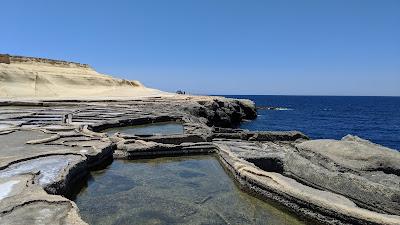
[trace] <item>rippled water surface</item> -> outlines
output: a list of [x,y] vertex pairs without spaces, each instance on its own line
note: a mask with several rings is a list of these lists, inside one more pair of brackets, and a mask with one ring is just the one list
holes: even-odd
[[119,132],[131,135],[165,135],[182,134],[184,130],[182,124],[174,122],[166,122],[164,123],[156,123],[143,125],[122,127],[112,128],[111,128],[104,131],[110,135],[115,134],[113,133]]
[[273,225],[290,224],[304,224],[294,217],[270,205],[239,190],[235,183],[226,173],[215,157],[211,156],[194,156],[192,157],[165,158],[146,160],[124,161],[114,161],[108,168],[101,171],[92,172],[92,176],[87,185],[78,195],[75,201],[84,220],[91,224],[269,224]]
[[258,119],[242,124],[242,128],[253,130],[300,130],[314,139],[321,138],[328,138],[339,139],[348,134],[356,135],[382,145],[399,150],[400,150],[400,97],[364,97],[332,96],[278,96],[256,95],[249,95],[245,96],[230,96],[228,97],[245,98],[255,101],[256,105],[264,108],[269,107],[276,107],[277,110],[268,110],[262,109],[258,110]]

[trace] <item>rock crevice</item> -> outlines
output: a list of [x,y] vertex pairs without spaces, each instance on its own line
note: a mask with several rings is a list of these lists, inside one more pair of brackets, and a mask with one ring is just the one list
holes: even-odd
[[[151,157],[174,156],[193,154],[215,154],[221,162],[244,189],[258,197],[275,203],[314,223],[333,224],[400,224],[399,194],[400,190],[399,165],[399,153],[353,136],[346,137],[341,140],[311,140],[299,131],[277,132],[255,132],[233,128],[238,122],[256,117],[256,107],[251,101],[213,97],[188,96],[152,97],[131,100],[39,101],[5,101],[0,103],[0,125],[0,142],[4,143],[0,152],[0,219],[10,224],[22,221],[35,221],[40,215],[40,209],[45,209],[51,212],[46,219],[55,223],[66,223],[85,224],[80,218],[75,204],[61,195],[67,196],[79,180],[83,180],[90,170],[107,165],[114,159],[135,159]],[[169,121],[182,123],[183,127],[183,134],[161,135],[138,135],[119,132],[112,134],[102,133],[106,128],[150,124]],[[69,114],[72,118],[69,123],[63,123],[63,116]],[[15,220],[20,215],[20,220]]]

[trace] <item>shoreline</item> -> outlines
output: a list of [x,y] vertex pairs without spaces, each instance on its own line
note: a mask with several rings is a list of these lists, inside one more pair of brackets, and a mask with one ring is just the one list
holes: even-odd
[[[19,110],[8,110],[7,117],[0,119],[0,124],[5,124],[4,120],[14,122],[8,128],[2,129],[0,137],[6,140],[9,135],[20,136],[19,131],[30,137],[23,142],[15,143],[15,146],[32,146],[35,151],[23,151],[23,155],[2,157],[0,175],[12,166],[22,162],[29,163],[31,157],[45,159],[50,155],[57,157],[72,155],[81,158],[77,161],[72,161],[54,176],[52,182],[43,189],[40,184],[40,174],[31,174],[29,179],[24,175],[16,175],[0,179],[0,188],[6,178],[24,181],[14,185],[13,190],[2,199],[0,218],[6,221],[15,216],[25,216],[18,210],[27,206],[34,207],[30,202],[48,202],[57,195],[39,194],[32,189],[42,189],[48,193],[65,195],[73,189],[74,180],[79,180],[91,170],[114,159],[133,159],[143,157],[159,157],[169,155],[216,154],[224,166],[244,189],[254,193],[261,198],[268,199],[301,217],[324,224],[399,224],[400,217],[395,211],[387,212],[390,202],[386,200],[376,204],[377,208],[368,205],[365,198],[355,199],[352,193],[338,193],[341,189],[330,192],[323,186],[315,187],[314,180],[302,181],[310,178],[291,170],[300,163],[316,163],[306,158],[304,154],[321,154],[312,149],[300,150],[299,146],[308,144],[307,137],[299,132],[253,132],[237,129],[218,127],[231,127],[245,119],[254,119],[256,115],[255,104],[248,101],[206,96],[182,96],[140,98],[108,101],[88,100],[58,101],[37,100],[30,102]],[[107,128],[134,125],[140,125],[157,122],[178,121],[183,123],[184,131],[183,135],[171,135],[151,137],[143,137],[120,134],[109,136],[99,132]],[[65,216],[57,222],[85,224],[79,217],[76,204],[59,196],[68,205]],[[64,114],[72,114],[72,124],[62,124],[61,120]],[[392,176],[397,176],[396,165],[387,165],[394,171]],[[335,163],[334,159],[325,155],[325,160]],[[22,103],[7,101],[8,106]],[[32,183],[24,188],[20,185],[25,182]],[[364,208],[357,206],[364,202]],[[329,174],[333,178],[338,174]]]

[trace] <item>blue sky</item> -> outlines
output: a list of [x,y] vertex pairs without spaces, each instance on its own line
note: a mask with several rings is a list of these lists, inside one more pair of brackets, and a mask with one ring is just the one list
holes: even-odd
[[1,18],[0,53],[6,53],[69,60],[90,64],[99,71],[123,78],[141,80],[145,85],[169,91],[183,89],[190,93],[209,94],[283,94],[306,95],[400,95],[400,0],[304,0],[280,1],[208,0],[184,0],[102,1],[98,0],[76,1],[11,0],[2,2],[0,8]]

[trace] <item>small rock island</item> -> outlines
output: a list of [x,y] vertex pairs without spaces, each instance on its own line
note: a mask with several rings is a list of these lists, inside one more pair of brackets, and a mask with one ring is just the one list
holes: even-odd
[[[242,121],[255,119],[257,115],[255,104],[249,100],[210,96],[197,96],[168,93],[146,87],[137,81],[129,81],[98,73],[88,65],[64,61],[2,54],[0,60],[0,224],[87,224],[80,216],[78,207],[70,198],[91,171],[106,167],[114,160],[122,159],[129,160],[170,156],[181,156],[214,154],[242,190],[264,201],[271,202],[312,224],[400,224],[400,153],[349,134],[340,140],[311,140],[303,133],[296,131],[279,132],[275,131],[250,131],[236,128]],[[106,129],[143,125],[173,123],[182,125],[182,132],[171,134],[132,134],[121,132],[109,133]]]

